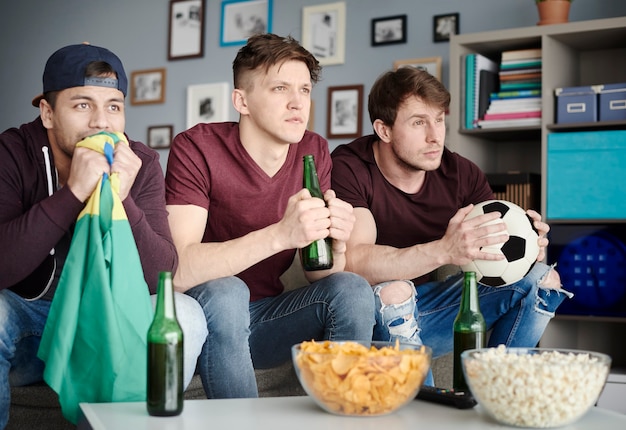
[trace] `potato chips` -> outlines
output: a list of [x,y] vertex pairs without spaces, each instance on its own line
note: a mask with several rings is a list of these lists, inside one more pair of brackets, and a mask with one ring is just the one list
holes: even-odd
[[415,346],[408,349],[400,349],[398,342],[394,347],[388,346],[377,347],[373,345],[368,347],[356,342],[308,341],[296,346],[295,360],[301,382],[308,393],[318,400],[321,405],[331,412],[349,415],[379,415],[391,412],[414,398],[426,375],[430,364],[430,350],[426,347]]

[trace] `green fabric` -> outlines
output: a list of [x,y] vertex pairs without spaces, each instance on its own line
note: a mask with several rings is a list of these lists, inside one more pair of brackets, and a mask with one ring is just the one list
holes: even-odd
[[[133,235],[118,194],[119,182],[116,173],[103,177],[78,218],[67,259],[51,307],[37,355],[45,362],[44,380],[58,393],[63,415],[75,424],[79,417],[79,402],[146,401],[147,333],[153,316],[153,309]],[[101,151],[112,161],[113,147],[120,141],[127,144],[122,134],[100,133],[77,144]]]

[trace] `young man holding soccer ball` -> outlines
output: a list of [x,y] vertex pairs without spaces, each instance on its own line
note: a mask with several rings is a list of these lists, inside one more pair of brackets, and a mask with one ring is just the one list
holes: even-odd
[[[368,109],[375,133],[338,147],[333,152],[332,187],[340,198],[353,205],[356,222],[348,244],[346,269],[364,276],[374,288],[377,309],[374,340],[401,340],[424,343],[433,349],[433,358],[443,355],[453,350],[452,325],[459,308],[463,278],[461,271],[441,282],[429,281],[429,273],[445,265],[462,265],[476,259],[495,260],[505,258],[501,255],[481,251],[481,247],[505,242],[508,237],[504,223],[488,223],[500,216],[497,212],[466,219],[474,205],[495,198],[485,176],[474,163],[445,148],[445,113],[449,108],[450,94],[438,80],[426,72],[413,68],[401,68],[384,74],[375,82],[369,96]],[[545,236],[550,228],[536,211],[528,210],[539,235],[540,252],[532,269],[522,280],[507,286],[496,288],[479,285],[480,306],[491,334],[487,346],[535,347],[556,309],[569,293],[562,289],[558,272],[542,262],[548,242]]]

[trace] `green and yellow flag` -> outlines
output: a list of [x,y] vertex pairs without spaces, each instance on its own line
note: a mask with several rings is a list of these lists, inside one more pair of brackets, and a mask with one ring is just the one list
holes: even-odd
[[[74,424],[79,419],[79,402],[101,402],[146,401],[147,332],[153,316],[153,309],[134,238],[119,196],[119,179],[116,172],[103,177],[78,218],[67,259],[54,297],[41,341],[38,355],[45,363],[44,380],[57,392],[64,416]],[[128,144],[123,134],[102,132],[87,138],[77,144],[103,153],[111,164],[113,160],[113,150],[116,144]]]

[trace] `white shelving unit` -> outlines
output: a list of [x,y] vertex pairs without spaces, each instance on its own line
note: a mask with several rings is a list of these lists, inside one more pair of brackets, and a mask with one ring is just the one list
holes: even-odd
[[[541,174],[541,213],[546,215],[546,197],[547,143],[549,133],[603,130],[626,130],[626,121],[614,121],[602,123],[555,124],[555,105],[554,92],[555,88],[626,82],[626,17],[614,18],[544,26],[538,26],[451,36],[450,45],[450,90],[452,97],[449,116],[448,147],[474,161],[487,173],[504,173],[512,171],[521,171]],[[542,117],[541,126],[482,130],[478,129],[468,130],[462,128],[462,113],[464,81],[462,62],[466,54],[479,53],[498,62],[501,51],[542,47]],[[623,346],[623,332],[626,328],[626,317],[557,316],[550,324],[541,342],[541,346],[598,350],[612,356],[617,380],[621,382],[626,364],[626,350]],[[563,223],[583,224],[600,223],[626,225],[626,217],[622,219],[598,220],[577,219],[573,220],[546,220],[552,226]],[[626,395],[626,384],[618,383],[617,389],[622,399]]]

